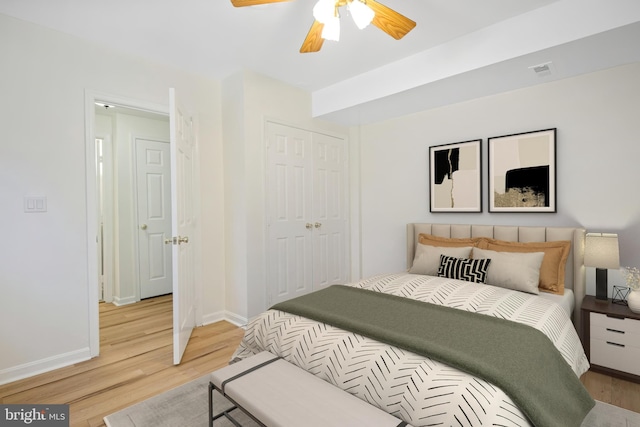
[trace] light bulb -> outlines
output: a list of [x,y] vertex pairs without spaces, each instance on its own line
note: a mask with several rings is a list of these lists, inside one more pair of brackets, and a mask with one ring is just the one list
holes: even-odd
[[368,6],[364,3],[359,0],[354,0],[349,3],[348,8],[357,27],[362,30],[370,24],[375,16],[375,12]]
[[319,0],[316,4],[313,9],[313,15],[316,21],[325,24],[331,19],[335,16],[335,0]]
[[334,15],[331,19],[324,23],[324,25],[321,36],[323,39],[335,41],[339,41],[340,31],[340,21],[339,17]]

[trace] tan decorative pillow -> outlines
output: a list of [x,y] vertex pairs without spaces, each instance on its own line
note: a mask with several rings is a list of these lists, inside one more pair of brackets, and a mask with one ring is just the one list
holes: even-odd
[[544,252],[499,252],[475,247],[472,254],[473,259],[492,259],[487,271],[486,282],[487,284],[533,294],[539,294],[539,282],[541,265],[544,258]]
[[478,246],[479,241],[485,238],[445,238],[423,233],[419,234],[419,235],[418,243],[425,245],[441,247],[474,247]]
[[478,246],[481,249],[486,249],[501,252],[544,252],[544,256],[540,270],[540,278],[539,289],[542,291],[562,295],[564,294],[564,284],[566,263],[570,251],[571,245],[571,241],[530,242],[525,243],[519,242],[511,242],[493,239],[483,239]]
[[438,276],[438,271],[441,259],[441,255],[445,255],[457,258],[469,258],[472,248],[471,246],[455,247],[447,247],[418,244],[412,266],[409,270],[409,273],[434,276]]

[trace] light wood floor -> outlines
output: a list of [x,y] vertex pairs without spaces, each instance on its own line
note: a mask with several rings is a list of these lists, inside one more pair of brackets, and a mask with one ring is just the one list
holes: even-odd
[[[220,322],[195,329],[184,356],[182,365],[176,366],[172,365],[172,300],[171,296],[163,296],[127,306],[118,307],[108,304],[100,304],[100,326],[101,352],[99,357],[85,362],[5,385],[0,387],[0,403],[70,404],[70,414],[71,426],[104,426],[103,417],[128,406],[207,374],[227,364],[243,335],[244,330],[226,322]],[[595,399],[640,413],[640,385],[589,371],[581,380]]]
[[119,307],[109,304],[100,304],[100,356],[91,360],[23,380],[0,386],[0,402],[7,404],[14,403],[70,404],[70,426],[104,426],[103,417],[138,402],[207,374],[227,364],[240,341],[244,331],[228,322],[220,322],[195,329],[180,365],[172,365],[172,297],[169,295],[142,301],[136,304]]

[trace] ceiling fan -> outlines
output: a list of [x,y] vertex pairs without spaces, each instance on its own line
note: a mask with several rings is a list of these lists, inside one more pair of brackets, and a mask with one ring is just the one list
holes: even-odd
[[[316,52],[320,50],[325,39],[337,40],[339,36],[339,18],[338,9],[346,5],[360,30],[370,23],[377,27],[397,40],[403,37],[417,25],[414,21],[389,8],[374,0],[318,0],[314,10],[314,21],[300,49],[301,53]],[[292,0],[230,0],[234,7],[241,7],[283,2]]]

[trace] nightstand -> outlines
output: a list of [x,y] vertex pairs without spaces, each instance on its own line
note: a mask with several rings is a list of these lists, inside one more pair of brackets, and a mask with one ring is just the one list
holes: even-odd
[[611,299],[606,300],[598,300],[593,296],[586,296],[583,300],[581,311],[581,320],[582,326],[581,337],[586,354],[590,362],[592,371],[598,372],[636,382],[640,382],[640,314],[633,313],[626,305],[612,304]]

